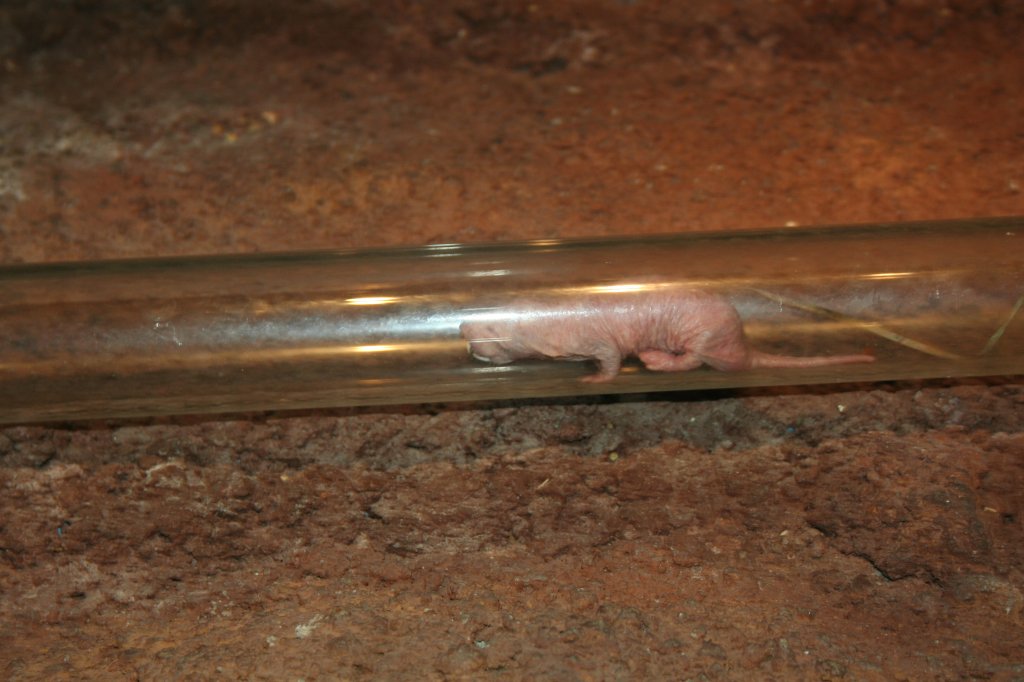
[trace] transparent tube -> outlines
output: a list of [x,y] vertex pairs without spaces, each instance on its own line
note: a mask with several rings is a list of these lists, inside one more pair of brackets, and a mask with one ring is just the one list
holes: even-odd
[[[0,419],[3,423],[166,414],[424,402],[1024,373],[1024,218],[989,219],[577,241],[546,240],[504,245],[439,245],[404,249],[12,266],[0,267]],[[769,355],[838,357],[843,364],[763,361]]]

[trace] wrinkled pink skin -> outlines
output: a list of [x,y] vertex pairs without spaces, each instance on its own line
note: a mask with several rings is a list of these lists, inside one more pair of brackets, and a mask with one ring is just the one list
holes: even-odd
[[551,300],[521,301],[499,311],[494,320],[465,321],[460,328],[461,334],[469,343],[469,352],[478,359],[500,365],[527,358],[546,358],[578,361],[595,360],[599,368],[599,373],[583,378],[588,382],[609,382],[618,374],[623,358],[637,356],[649,370],[663,372],[689,371],[705,364],[722,371],[736,371],[755,368],[803,368],[875,361],[871,355],[848,355],[801,357],[768,354],[750,348],[745,337],[741,318],[734,307],[723,297],[698,291],[676,290],[623,294],[595,295],[564,303]]

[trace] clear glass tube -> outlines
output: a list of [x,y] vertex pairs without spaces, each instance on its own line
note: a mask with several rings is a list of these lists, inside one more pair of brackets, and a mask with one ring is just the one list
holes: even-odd
[[[8,266],[0,268],[0,422],[443,401],[1024,373],[1024,217],[577,241],[546,240],[500,245],[438,245],[406,249]],[[762,361],[766,353],[794,357],[843,355],[843,364]],[[610,368],[609,347],[622,357],[622,369]]]

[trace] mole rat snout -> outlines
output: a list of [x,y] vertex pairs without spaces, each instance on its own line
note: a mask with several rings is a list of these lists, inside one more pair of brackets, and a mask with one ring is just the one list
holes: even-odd
[[515,359],[502,344],[503,337],[499,335],[499,331],[491,325],[484,323],[465,323],[460,326],[461,335],[467,340],[467,350],[470,355],[477,360],[496,364],[506,364],[511,362]]
[[482,361],[497,364],[506,364],[511,362],[515,359],[497,341],[489,340],[470,340],[467,345],[469,354],[476,359]]

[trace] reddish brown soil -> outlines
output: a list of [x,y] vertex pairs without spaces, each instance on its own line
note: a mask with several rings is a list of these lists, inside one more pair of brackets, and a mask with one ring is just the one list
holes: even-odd
[[[1007,379],[478,405],[451,405],[0,428],[0,675],[7,679],[969,679],[1024,680],[1024,382]],[[775,225],[1024,214],[1024,6],[1011,0],[908,0],[781,3],[764,0],[493,2],[158,0],[8,1],[0,7],[0,262],[19,262],[719,229]]]

